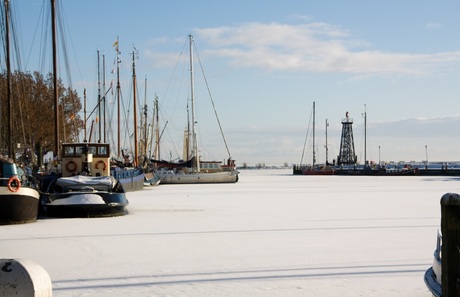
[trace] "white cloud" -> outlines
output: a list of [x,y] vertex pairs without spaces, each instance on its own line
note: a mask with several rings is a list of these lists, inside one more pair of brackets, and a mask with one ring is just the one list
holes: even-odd
[[442,27],[442,24],[433,22],[429,22],[431,23],[427,23],[425,26],[427,29],[434,30],[438,29]]
[[415,75],[419,76],[448,71],[452,69],[453,63],[460,63],[460,51],[427,54],[386,52],[370,49],[370,45],[366,42],[355,38],[346,30],[334,25],[323,23],[311,23],[294,25],[275,23],[248,23],[240,25],[201,29],[196,30],[200,39],[205,40],[215,48],[206,51],[207,54],[229,58],[235,67],[255,67],[271,71],[276,70],[305,71],[322,73],[331,72],[349,73],[360,76],[378,75],[382,76],[399,75]]

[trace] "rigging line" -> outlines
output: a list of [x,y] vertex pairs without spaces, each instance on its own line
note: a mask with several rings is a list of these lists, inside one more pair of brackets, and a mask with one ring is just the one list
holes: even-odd
[[[0,28],[3,52],[4,56],[6,56],[6,38],[5,21],[6,23],[5,16],[5,5],[1,4],[3,5],[0,5],[0,10],[1,24]],[[0,58],[1,68],[6,70],[6,57],[4,57],[5,60],[1,59]],[[5,65],[3,65],[3,62],[5,62]]]
[[[176,77],[176,73],[179,72],[178,67],[179,65],[183,65],[183,69],[187,69],[186,68],[186,66],[179,63],[184,59],[184,55],[185,49],[186,49],[188,44],[188,40],[186,40],[183,45],[183,46],[173,70],[172,74],[169,80],[165,91],[163,94],[162,98],[167,98],[168,96],[167,95],[172,87],[173,78]],[[178,101],[177,96],[176,99],[175,104],[173,109],[173,113],[171,117],[174,118],[175,110],[177,109]],[[182,72],[182,78],[184,74],[184,70]],[[178,90],[178,93],[180,93],[180,90]],[[183,79],[179,80],[182,81],[182,80]]]
[[39,15],[39,18],[37,19],[37,23],[35,27],[35,29],[32,40],[28,55],[26,61],[25,68],[27,68],[29,63],[30,58],[33,51],[32,49],[35,42],[35,38],[37,37],[37,32],[40,26],[38,25],[41,23],[40,20],[40,16],[42,16],[43,18],[44,12],[44,5],[39,6],[41,7]]
[[[48,39],[50,35],[51,21],[49,17],[45,17],[45,15],[47,16],[51,15],[51,9],[50,5],[45,5],[45,2],[50,2],[48,1],[42,0],[43,4],[42,7],[45,7],[41,10],[42,16],[41,14],[41,19],[44,20],[40,23],[42,24],[41,29],[41,36],[43,36],[43,38],[39,38],[40,45],[39,48],[39,54],[40,60],[39,58],[38,72],[40,73],[44,73],[44,66],[46,59],[46,54],[47,50],[46,49],[51,43]],[[52,66],[49,67],[52,68]],[[46,7],[46,12],[45,10]]]
[[193,44],[199,63],[204,79],[207,89],[212,105],[216,118],[218,125],[220,129],[221,135],[223,139],[226,149],[230,159],[231,159],[231,156],[223,131],[215,106],[214,101],[212,97],[208,83],[206,78],[201,60],[198,54],[198,52],[196,48],[195,42],[193,40]]
[[[6,45],[5,39],[6,41],[5,19],[5,9],[4,5],[0,5],[1,20],[1,24],[0,29],[2,41],[3,51],[3,52],[6,56]],[[6,67],[6,58],[5,56],[5,61],[2,60],[4,59],[0,59],[0,64],[2,69],[5,69]],[[2,63],[5,62],[5,65]]]
[[88,121],[92,115],[98,108],[100,104],[105,98],[107,94],[108,94],[112,87],[112,85],[111,85],[104,95],[99,99],[97,104],[96,105],[90,113],[85,120],[86,121]]
[[[62,16],[60,17],[61,29],[63,33],[65,28],[69,28],[68,24],[67,24],[64,12],[64,9],[61,8],[61,4],[60,6],[59,4],[58,9],[60,9],[60,13]],[[70,67],[69,60],[67,55],[67,51],[65,51],[66,55],[66,65],[68,73],[69,81],[70,86],[72,86],[71,82]],[[69,33],[68,37],[70,40],[71,47],[74,55],[75,61],[77,61],[77,55],[75,49],[74,43],[71,35]],[[78,61],[75,66],[73,66],[77,68],[80,78],[82,78],[81,70],[79,66],[79,65]],[[59,0],[58,3],[60,2]]]
[[120,90],[120,97],[122,108],[123,113],[124,117],[124,126],[125,128],[124,130],[123,145],[121,145],[125,147],[129,146],[126,144],[131,142],[129,140],[131,134],[130,132],[130,128],[127,122],[127,120],[129,117],[130,111],[129,106],[127,110],[126,107],[126,105],[124,103],[124,97],[123,97],[121,89]]
[[[16,82],[15,86],[17,91],[14,94],[24,94],[25,84],[18,84],[17,82],[22,80],[24,78],[21,72],[21,64],[20,44],[19,39],[20,35],[18,31],[20,27],[18,24],[18,19],[16,11],[17,11],[13,6],[9,6],[10,8],[9,14],[10,14],[11,35],[13,39],[13,45],[15,54],[16,68],[19,71],[16,71],[16,78],[13,77],[13,70],[12,73],[12,80],[15,80]],[[18,103],[19,116],[18,123],[15,125],[22,128],[23,143],[26,144],[26,130],[24,118],[23,106],[24,100],[21,100],[15,95],[16,97],[14,101]],[[18,92],[20,88],[23,92]],[[27,104],[26,107],[26,116],[27,114]],[[29,132],[28,135],[32,135]]]
[[[114,136],[114,132],[112,128],[111,127],[116,127],[116,125],[117,124],[113,123],[113,119],[115,110],[115,95],[112,91],[111,96],[112,94],[112,98],[109,102],[109,107],[111,104],[111,108],[109,108],[108,119],[108,123],[111,123],[108,125],[110,128],[106,132],[108,133],[107,138],[108,136],[108,141],[110,144],[114,149],[113,151],[115,152],[116,151],[115,146],[116,140]],[[112,88],[112,83],[111,86]]]
[[20,35],[18,31],[19,28],[16,14],[16,10],[11,6],[10,7],[10,21],[11,33],[13,34],[9,35],[12,37],[13,41],[12,43],[15,54],[14,59],[15,57],[16,65],[16,69],[21,70],[21,64],[20,44],[19,39],[18,41]]
[[313,109],[310,114],[310,117],[307,130],[305,139],[302,153],[300,162],[300,166],[302,164],[304,157],[306,146],[308,138],[308,136],[310,129],[311,121],[312,123]]
[[63,58],[65,67],[65,71],[67,78],[69,86],[72,90],[72,82],[70,70],[70,66],[68,54],[67,50],[66,33],[65,35],[63,16],[63,11],[61,3],[61,1],[56,1],[56,6],[58,13],[57,12],[58,22],[58,26],[60,30],[61,34],[61,45],[63,54]]

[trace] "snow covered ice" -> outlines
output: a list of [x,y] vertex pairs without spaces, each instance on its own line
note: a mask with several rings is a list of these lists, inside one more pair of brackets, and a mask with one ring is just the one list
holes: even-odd
[[24,258],[40,264],[50,275],[53,285],[53,297],[81,296],[270,296],[431,296],[423,281],[424,272],[431,266],[437,232],[440,222],[440,199],[446,192],[460,192],[457,177],[431,177],[405,176],[401,177],[337,176],[293,176],[291,170],[242,170],[237,184],[163,185],[129,193],[129,215],[109,218],[65,219],[46,218],[30,224],[1,226],[0,258]]

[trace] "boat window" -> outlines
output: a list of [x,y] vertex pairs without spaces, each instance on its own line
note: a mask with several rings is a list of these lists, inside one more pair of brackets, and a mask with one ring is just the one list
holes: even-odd
[[94,146],[88,146],[88,154],[96,154],[96,147]]
[[107,147],[105,146],[102,146],[98,147],[98,155],[106,155],[108,154],[107,149]]
[[67,156],[73,156],[75,152],[75,148],[72,146],[68,146],[64,147],[64,155]]
[[80,147],[75,147],[75,154],[77,155],[81,155],[83,152],[83,147],[82,147],[78,146]]

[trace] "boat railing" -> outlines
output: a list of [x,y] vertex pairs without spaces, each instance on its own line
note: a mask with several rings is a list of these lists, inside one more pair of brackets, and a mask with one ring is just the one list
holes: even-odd
[[117,179],[123,179],[138,176],[141,172],[142,174],[142,169],[138,168],[132,168],[134,169],[124,170],[113,170],[112,172],[112,176]]

